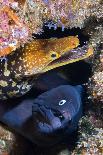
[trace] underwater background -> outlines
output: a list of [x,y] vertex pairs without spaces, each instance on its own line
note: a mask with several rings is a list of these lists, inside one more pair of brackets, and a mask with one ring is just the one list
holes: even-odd
[[[33,38],[41,39],[60,38],[70,36],[74,36],[78,35],[80,43],[79,48],[81,48],[87,44],[91,44],[94,49],[94,53],[89,57],[83,60],[66,65],[52,70],[45,73],[39,77],[31,90],[25,95],[19,99],[10,99],[9,101],[10,103],[14,102],[18,103],[22,100],[28,99],[32,99],[34,96],[34,91],[37,96],[41,90],[41,94],[45,89],[47,91],[51,87],[56,84],[58,86],[65,83],[64,81],[68,82],[68,84],[74,86],[78,85],[82,85],[84,90],[83,97],[83,116],[79,122],[78,129],[70,139],[62,142],[62,143],[54,145],[50,148],[43,148],[39,147],[28,140],[11,129],[1,122],[0,131],[0,155],[34,155],[32,154],[39,155],[70,155],[68,154],[75,155],[103,155],[103,2],[99,0],[96,1],[88,0],[87,1],[83,1],[80,4],[78,10],[76,7],[71,14],[72,18],[68,23],[68,19],[60,25],[57,21],[56,15],[57,13],[46,16],[45,16],[44,20],[46,24],[45,23],[43,27],[43,21],[38,20],[36,19],[36,25],[31,33],[33,33]],[[55,3],[51,0],[51,1],[37,1],[40,8],[44,7],[43,5],[41,6],[40,4],[49,2],[49,6]],[[71,2],[70,7],[78,2],[76,1],[71,1],[67,0],[62,4]],[[57,82],[55,78],[56,74],[64,80],[59,82]],[[63,5],[64,10],[67,11],[68,7]],[[61,15],[58,10],[58,16],[61,21]],[[51,84],[50,82],[52,78],[53,82]],[[57,24],[55,29],[55,23]],[[2,103],[6,101],[0,101]],[[24,44],[26,41],[23,40]],[[90,6],[88,7],[89,2]],[[2,3],[0,0],[0,4]],[[60,4],[62,3],[60,0]],[[83,12],[81,11],[86,10]]]

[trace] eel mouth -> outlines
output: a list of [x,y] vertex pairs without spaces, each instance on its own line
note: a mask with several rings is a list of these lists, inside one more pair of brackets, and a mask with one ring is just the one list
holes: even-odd
[[43,72],[45,72],[55,68],[69,64],[77,61],[85,59],[92,55],[93,55],[93,48],[91,46],[85,45],[81,47],[79,47],[77,48],[67,52],[59,58],[55,60],[48,64],[49,65],[45,68],[44,68]]

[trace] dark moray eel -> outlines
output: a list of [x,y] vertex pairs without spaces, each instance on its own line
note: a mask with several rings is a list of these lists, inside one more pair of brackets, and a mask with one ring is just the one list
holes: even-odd
[[33,123],[34,125],[34,134],[35,132],[34,138],[36,142],[36,144],[43,146],[47,146],[55,144],[60,141],[67,137],[69,138],[70,135],[75,131],[76,131],[78,124],[78,122],[82,115],[82,101],[81,97],[82,92],[82,88],[83,87],[79,86],[61,85],[61,86],[54,88],[42,94],[35,99],[33,105],[33,110],[32,108],[34,121]]
[[42,73],[47,72],[47,71],[58,67],[61,66],[78,61],[87,57],[93,54],[93,49],[87,46],[85,50],[81,48],[78,51],[72,49],[76,48],[79,44],[79,41],[77,36],[70,36],[68,37],[62,38],[56,39],[58,38],[44,39],[36,39],[33,41],[27,44],[8,55],[0,58],[0,98],[1,100],[10,98],[14,97],[18,97],[23,95],[30,90],[35,82],[34,81],[35,78]]
[[[69,142],[70,136],[76,131],[78,126],[78,122],[82,115],[82,90],[83,90],[82,86],[71,86],[67,84],[69,83],[56,75],[54,77],[55,78],[62,84],[66,84],[60,86],[55,83],[55,87],[57,88],[52,88],[52,86],[50,86],[49,90],[38,96],[36,96],[32,99],[31,100],[30,96],[27,98],[23,97],[23,101],[19,99],[15,101],[14,100],[15,104],[10,104],[10,102],[13,103],[13,99],[8,103],[4,101],[0,103],[0,121],[6,124],[10,128],[17,132],[35,144],[44,147],[50,146],[60,142],[66,138],[67,138]],[[43,86],[44,82],[42,82]]]

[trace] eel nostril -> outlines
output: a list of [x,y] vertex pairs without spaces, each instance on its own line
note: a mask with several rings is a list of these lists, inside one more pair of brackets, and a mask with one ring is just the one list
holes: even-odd
[[59,111],[55,111],[57,110],[53,111],[54,116],[59,118],[61,122],[65,119],[61,112]]

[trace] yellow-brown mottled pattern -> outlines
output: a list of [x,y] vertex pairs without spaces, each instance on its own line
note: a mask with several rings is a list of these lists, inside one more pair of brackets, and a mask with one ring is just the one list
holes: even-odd
[[[24,94],[30,90],[33,84],[35,76],[35,75],[45,72],[42,70],[46,70],[47,71],[51,69],[54,68],[58,67],[60,65],[58,62],[57,66],[53,66],[53,62],[52,65],[52,67],[50,68],[50,63],[59,58],[66,53],[72,49],[77,47],[79,45],[79,41],[77,37],[70,36],[68,37],[57,39],[42,39],[38,40],[38,39],[35,40],[30,43],[26,44],[24,48],[21,47],[21,48],[13,52],[5,57],[5,59],[4,60],[1,56],[0,63],[0,99],[4,99],[13,97],[18,96],[20,96]],[[66,60],[66,64],[69,63],[70,60]]]
[[0,81],[0,86],[2,87],[6,87],[8,85],[7,81],[1,80]]
[[[18,76],[29,76],[37,74],[42,72],[45,67],[48,67],[48,64],[56,59],[57,59],[63,55],[65,53],[78,46],[79,45],[79,41],[77,37],[71,36],[67,37],[58,39],[57,38],[51,39],[45,39],[35,40],[30,43],[26,44],[25,47],[18,50],[13,54],[12,53],[8,60],[12,59],[13,59],[13,61],[11,60],[11,72],[13,72],[13,74],[18,74]],[[55,57],[52,57],[52,54],[55,54]],[[13,58],[14,56],[16,59],[15,61]],[[14,69],[15,67],[15,71]]]
[[9,58],[7,55],[7,60],[2,60],[1,58],[0,63],[0,99],[7,99],[12,97],[19,96],[17,97],[21,96],[30,90],[33,84],[33,78],[35,77],[31,78],[23,79],[23,80],[19,77],[17,75],[15,79],[15,75],[12,74],[10,69],[11,69],[9,62]]

